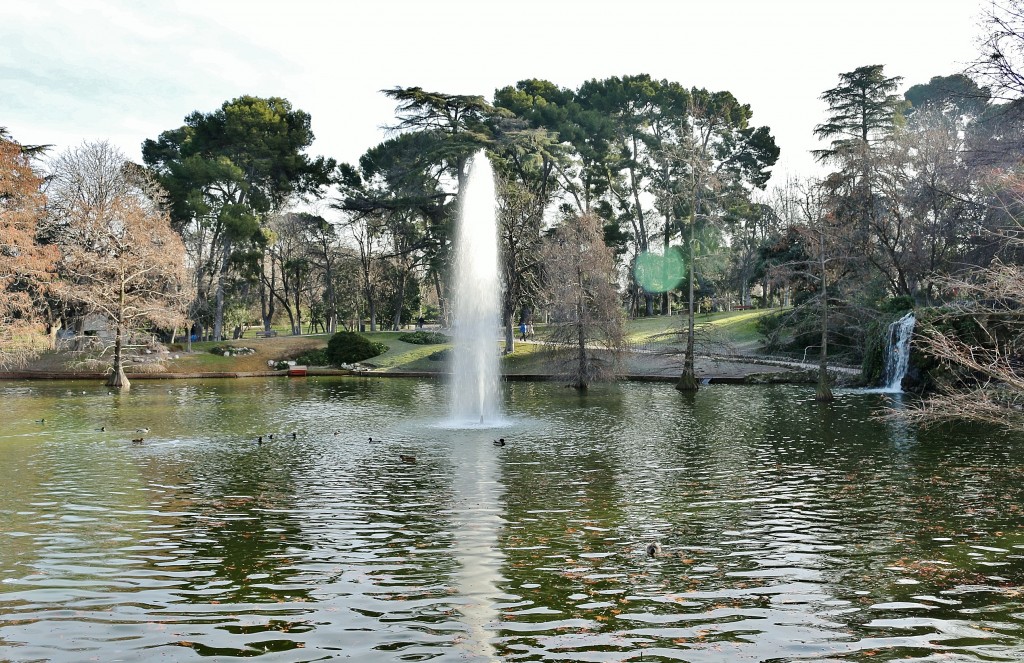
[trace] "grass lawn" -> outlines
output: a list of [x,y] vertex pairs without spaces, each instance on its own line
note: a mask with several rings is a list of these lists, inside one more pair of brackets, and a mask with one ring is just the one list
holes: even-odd
[[[291,360],[309,350],[326,347],[329,338],[327,334],[291,336],[286,329],[278,329],[279,335],[271,338],[253,338],[251,329],[249,337],[220,343],[200,342],[192,344],[193,353],[185,353],[181,349],[171,350],[170,359],[164,354],[163,368],[166,372],[181,373],[224,372],[255,372],[268,370],[268,361]],[[760,338],[756,330],[758,317],[770,312],[766,310],[750,310],[699,315],[696,322],[705,328],[701,335],[707,340],[702,345],[706,351],[756,353]],[[396,370],[442,372],[449,370],[448,361],[431,361],[428,356],[452,346],[448,343],[426,345],[412,344],[399,340],[400,332],[367,332],[364,336],[388,346],[388,352],[362,363],[380,370]],[[685,324],[685,315],[645,317],[626,322],[626,341],[635,345],[643,344],[655,350],[659,347],[680,346],[686,339],[680,334]],[[551,348],[539,343],[516,342],[514,353],[502,357],[502,371],[513,374],[550,373],[553,352]],[[45,353],[29,365],[37,370],[64,370],[68,356],[56,353]],[[215,345],[254,348],[255,355],[224,357],[208,352]],[[543,341],[546,335],[545,325],[536,325],[536,340]],[[502,353],[503,343],[495,335],[495,355]]]
[[444,362],[438,362],[427,360],[428,356],[434,353],[452,347],[449,343],[424,345],[407,343],[398,339],[402,332],[367,332],[362,335],[375,342],[385,343],[389,348],[386,353],[367,360],[361,363],[381,369],[395,369],[421,371],[434,371],[443,370]]

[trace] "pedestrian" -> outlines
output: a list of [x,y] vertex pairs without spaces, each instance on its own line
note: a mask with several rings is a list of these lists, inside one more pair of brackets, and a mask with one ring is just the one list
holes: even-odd
[[519,327],[522,342],[527,340],[527,324],[524,322],[522,322]]

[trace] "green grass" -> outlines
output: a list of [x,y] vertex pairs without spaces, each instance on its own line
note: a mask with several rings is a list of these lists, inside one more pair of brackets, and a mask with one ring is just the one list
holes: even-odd
[[[695,320],[697,325],[710,325],[716,338],[733,345],[751,345],[760,340],[756,325],[759,318],[769,312],[769,309],[752,310],[698,314]],[[626,323],[626,341],[632,343],[675,344],[681,341],[680,333],[685,331],[687,319],[685,315],[675,315],[633,319]]]
[[404,370],[438,370],[442,365],[437,362],[431,362],[425,358],[433,353],[450,347],[450,344],[436,344],[428,345],[410,344],[399,340],[399,332],[366,332],[361,334],[375,342],[383,343],[390,348],[386,353],[362,362],[380,369],[387,369],[400,368]]

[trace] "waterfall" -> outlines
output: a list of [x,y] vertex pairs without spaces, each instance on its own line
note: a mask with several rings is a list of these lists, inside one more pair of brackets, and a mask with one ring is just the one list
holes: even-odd
[[906,374],[909,361],[911,339],[916,319],[912,311],[889,325],[885,353],[885,368],[883,376],[883,390],[893,392],[902,392],[902,380]]
[[462,195],[457,235],[453,287],[453,374],[451,386],[451,417],[455,425],[494,425],[500,418],[499,353],[498,336],[502,290],[499,268],[496,198],[492,168],[482,149],[471,160],[468,179]]

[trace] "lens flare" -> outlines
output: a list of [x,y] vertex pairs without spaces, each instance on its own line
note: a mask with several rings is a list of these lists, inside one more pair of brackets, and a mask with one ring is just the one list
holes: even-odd
[[686,275],[686,267],[682,258],[675,250],[671,250],[664,255],[647,252],[642,253],[636,258],[634,273],[636,282],[643,287],[645,291],[653,293],[658,292],[664,292],[676,289]]

